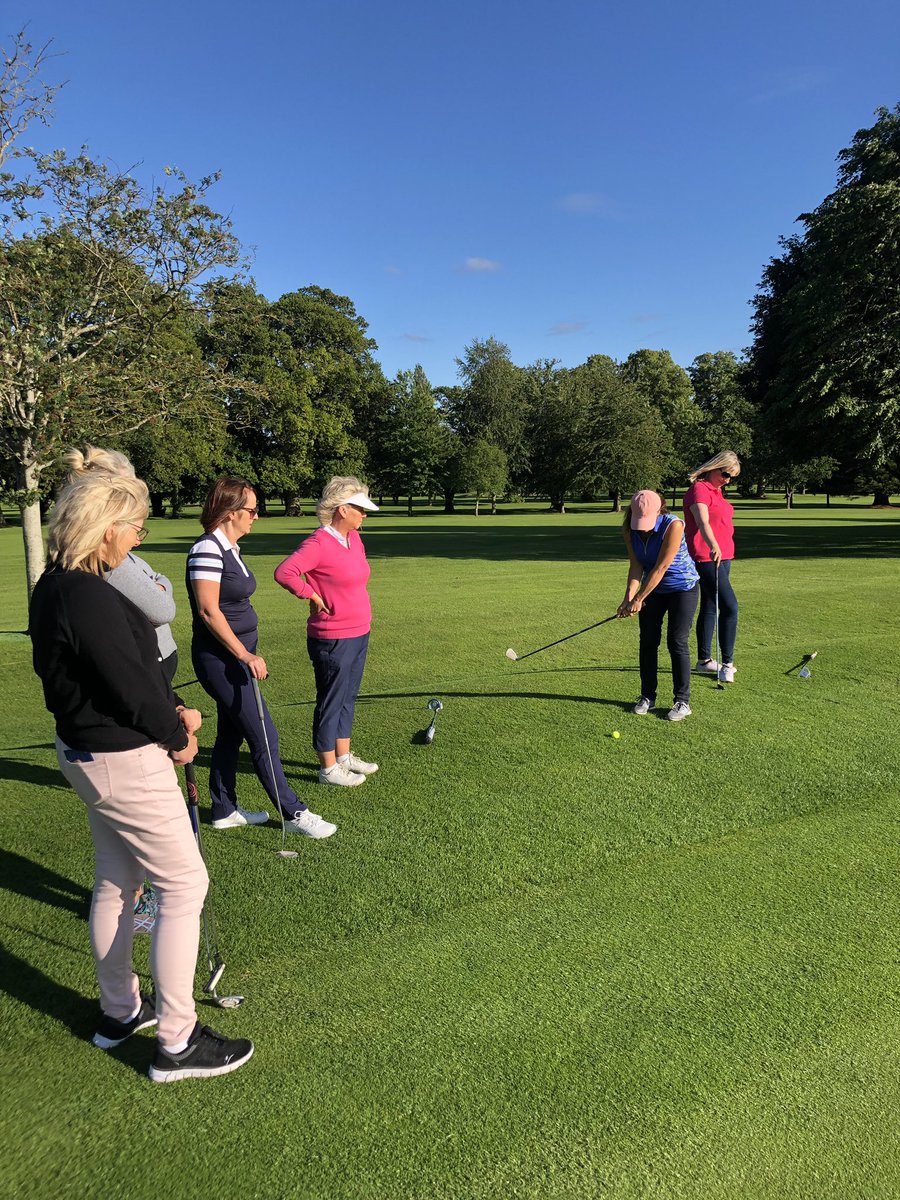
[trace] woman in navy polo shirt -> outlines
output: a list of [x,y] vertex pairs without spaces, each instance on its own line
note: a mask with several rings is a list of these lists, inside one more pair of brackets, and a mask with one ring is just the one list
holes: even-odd
[[665,714],[668,720],[679,721],[692,714],[689,704],[691,672],[689,638],[699,595],[699,576],[687,549],[684,534],[684,522],[669,512],[662,496],[654,491],[642,490],[634,494],[625,514],[623,533],[630,564],[624,599],[617,610],[620,617],[639,616],[640,638],[639,658],[642,694],[632,711],[637,715],[645,715],[655,706],[658,682],[658,653],[664,619],[668,613],[667,645],[671,657],[674,689],[674,706]]
[[257,652],[258,620],[249,598],[256,590],[256,579],[243,562],[237,543],[252,527],[258,516],[256,492],[247,480],[226,476],[217,480],[208,495],[200,518],[206,534],[190,549],[187,566],[187,586],[193,617],[192,662],[200,683],[217,704],[217,732],[211,758],[210,775],[213,827],[219,829],[266,822],[267,812],[248,812],[237,803],[236,772],[239,751],[244,740],[248,742],[255,771],[271,801],[283,810],[287,829],[314,838],[326,838],[337,829],[301,803],[287,781],[280,761],[278,734],[263,701],[263,714],[274,773],[273,778],[251,680],[264,680],[268,673],[265,661]]

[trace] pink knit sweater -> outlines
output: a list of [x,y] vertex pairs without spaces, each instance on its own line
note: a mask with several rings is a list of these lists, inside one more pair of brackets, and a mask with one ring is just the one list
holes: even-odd
[[274,575],[276,582],[299,598],[309,599],[314,592],[322,598],[331,615],[320,612],[308,618],[307,632],[310,637],[321,639],[349,638],[369,633],[371,626],[371,604],[367,589],[370,572],[362,540],[356,531],[350,531],[346,548],[324,528],[320,528],[301,543],[295,551],[276,568]]

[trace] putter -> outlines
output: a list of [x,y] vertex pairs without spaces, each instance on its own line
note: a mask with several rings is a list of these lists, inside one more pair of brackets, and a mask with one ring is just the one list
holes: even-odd
[[[210,972],[208,980],[203,989],[217,1007],[230,1009],[239,1007],[246,998],[240,995],[219,996],[216,989],[226,968],[219,949],[217,930],[211,899],[208,890],[202,911],[202,923],[208,968]],[[186,763],[184,767],[188,798],[188,810],[192,828],[199,851],[205,866],[199,818],[198,792],[194,767],[192,763]]]
[[437,715],[443,708],[442,702],[439,699],[435,698],[429,701],[427,707],[434,714],[424,736],[425,743],[429,744],[433,741],[435,733]]
[[511,648],[506,651],[506,657],[512,661],[521,661],[531,656],[542,652],[552,647],[572,639],[609,622],[618,619],[618,612],[611,616],[590,625],[582,629],[539,648],[522,655],[519,655]]
[[[251,675],[251,680],[257,709],[261,725],[273,789],[277,797],[276,777],[266,729],[262,699],[258,681]],[[284,814],[281,804],[276,801],[281,820],[282,834],[280,849],[275,851],[276,856],[287,859],[298,857],[298,852],[294,850],[289,850],[285,848],[286,828]]]

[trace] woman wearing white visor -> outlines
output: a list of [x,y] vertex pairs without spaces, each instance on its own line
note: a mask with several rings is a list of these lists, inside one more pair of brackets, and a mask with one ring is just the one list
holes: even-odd
[[379,511],[368,495],[368,489],[356,477],[334,477],[328,483],[316,508],[321,527],[309,537],[275,570],[275,581],[296,596],[309,601],[310,613],[307,625],[307,646],[316,681],[316,705],[313,720],[313,744],[320,762],[319,783],[357,787],[378,770],[378,764],[362,760],[351,752],[350,743],[356,698],[360,689],[371,629],[371,604],[367,589],[370,572],[359,530],[368,512]]

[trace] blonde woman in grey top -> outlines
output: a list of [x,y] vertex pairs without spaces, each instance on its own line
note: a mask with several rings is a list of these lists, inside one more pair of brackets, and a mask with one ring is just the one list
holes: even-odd
[[[170,626],[176,613],[172,582],[166,577],[156,571],[144,560],[130,552],[121,563],[106,573],[105,578],[113,587],[138,607],[155,628],[159,650],[159,659],[169,683],[173,682],[177,667],[177,650]],[[126,478],[136,478],[135,470],[126,456],[117,451],[86,445],[83,450],[71,449],[63,456],[69,468],[69,482],[73,481],[89,472],[101,472]],[[145,527],[141,532],[141,541],[148,532]]]

